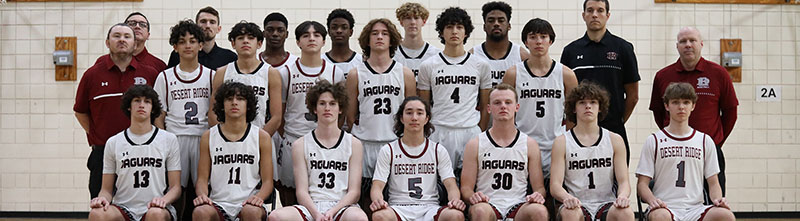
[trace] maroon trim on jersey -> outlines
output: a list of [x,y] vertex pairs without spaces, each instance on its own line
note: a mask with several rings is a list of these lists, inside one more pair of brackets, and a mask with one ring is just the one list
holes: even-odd
[[[398,140],[399,147],[404,154],[408,157],[414,159],[418,158],[424,155],[428,148],[429,142],[429,141],[427,138],[425,141],[425,146],[423,150],[419,155],[415,156],[410,155],[404,148],[402,142],[403,141]],[[436,154],[437,156],[437,163],[438,161],[438,154]],[[436,146],[437,148],[438,146],[438,142]]]
[[703,152],[703,159],[705,163],[705,156],[706,158],[705,151],[705,142],[706,136],[703,136],[703,146],[702,144]]
[[690,139],[695,135],[696,131],[697,130],[693,129],[691,134],[689,136],[682,138],[675,137],[671,135],[671,134],[666,131],[666,128],[662,129],[662,130],[665,135],[671,139],[678,141],[685,141]]
[[653,161],[655,164],[656,158],[657,160],[658,148],[658,139],[656,135],[654,134],[652,134],[652,138],[653,137],[655,141],[653,142],[655,142],[654,155]]
[[592,219],[591,215],[587,209],[583,206],[580,206],[582,212],[584,216],[584,221],[592,221]]
[[[613,204],[614,203],[606,203],[597,210],[595,214],[595,220],[606,220],[608,212],[608,211]],[[604,215],[605,213],[605,217]]]
[[304,221],[308,221],[308,220],[305,215],[302,211],[301,209],[300,209],[296,206],[291,206],[297,210],[297,211],[301,216],[303,220]]
[[166,71],[162,71],[161,73],[162,73],[164,77],[165,89],[165,100],[167,101],[161,101],[164,102],[166,107],[165,106],[167,113],[169,110],[169,84],[168,80],[166,76]]
[[317,77],[321,75],[324,71],[326,66],[326,62],[323,58],[322,61],[322,66],[318,74],[308,74],[301,68],[301,64],[299,63],[299,59],[295,61],[296,66],[300,73],[308,77]]
[[710,209],[714,207],[707,207],[703,212],[698,220],[699,221],[703,221],[705,216]]
[[511,207],[511,208],[509,212],[504,218],[515,218],[515,217],[521,208],[526,202],[520,202]]
[[344,212],[351,206],[346,206],[342,208],[341,207],[340,211],[337,212],[334,216],[334,221],[338,221],[342,219]]
[[200,79],[201,75],[202,76],[203,71],[203,67],[204,66],[200,65],[200,70],[198,76],[191,80],[183,80],[177,73],[177,66],[178,68],[177,64],[174,68],[173,66],[173,72],[175,76],[180,82],[185,83],[193,83]]
[[492,203],[487,203],[492,209],[495,215],[495,216],[498,220],[502,220],[503,218],[503,216],[495,206],[496,205],[490,204]]
[[399,221],[403,220],[402,219],[398,213],[394,209],[390,208],[387,209],[392,209],[392,211],[393,211],[395,215],[397,220]]
[[[437,142],[434,149],[435,153],[435,159],[436,163],[435,164],[437,168],[438,171],[438,148],[439,144]],[[427,147],[427,144],[426,145]]]
[[[389,167],[390,165],[389,171],[393,171],[391,170],[392,168],[394,155],[393,154],[393,146],[392,148],[391,143],[386,144],[389,146],[390,154],[390,162]],[[397,140],[399,144],[401,142],[399,138],[398,140]],[[400,220],[402,219],[397,219]]]

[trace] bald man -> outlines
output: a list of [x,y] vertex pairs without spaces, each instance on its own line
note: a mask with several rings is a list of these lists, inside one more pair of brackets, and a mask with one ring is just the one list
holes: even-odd
[[725,194],[725,162],[721,148],[723,144],[730,134],[736,122],[738,101],[731,79],[726,69],[718,64],[704,59],[701,55],[703,41],[699,30],[692,27],[687,27],[680,29],[677,38],[676,47],[679,54],[678,61],[658,71],[654,80],[651,101],[649,108],[653,113],[656,124],[662,129],[669,124],[669,116],[663,106],[662,97],[667,86],[673,82],[686,82],[693,86],[698,96],[695,109],[689,119],[689,126],[711,136],[716,146],[720,169],[719,180],[724,197]]

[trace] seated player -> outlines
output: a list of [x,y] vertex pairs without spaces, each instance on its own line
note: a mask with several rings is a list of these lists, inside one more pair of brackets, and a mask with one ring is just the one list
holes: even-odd
[[295,183],[297,188],[296,195],[300,205],[280,208],[269,215],[269,220],[359,220],[366,221],[367,217],[357,204],[361,188],[362,146],[359,140],[338,127],[338,118],[343,115],[348,99],[343,86],[339,84],[334,85],[326,80],[321,80],[309,89],[306,99],[307,111],[316,115],[317,125],[315,129],[295,141],[292,146],[292,155],[294,162]]
[[[697,99],[693,86],[687,83],[672,83],[667,87],[663,96],[664,106],[669,114],[669,125],[648,137],[642,149],[639,164],[636,172],[638,179],[637,187],[639,195],[649,206],[645,213],[649,220],[659,221],[664,220],[735,220],[734,215],[722,193],[717,175],[720,171],[717,159],[715,144],[712,138],[708,135],[692,128],[687,124],[691,113],[695,107]],[[704,205],[703,188],[704,178],[708,185],[710,198],[714,205]],[[652,190],[648,187],[651,180],[655,182]]]
[[272,144],[270,136],[254,124],[250,123],[256,116],[257,99],[252,87],[238,82],[229,81],[220,86],[214,97],[215,101],[213,109],[220,123],[211,128],[202,135],[200,145],[200,152],[196,192],[198,197],[193,202],[196,207],[192,214],[193,220],[261,220],[266,217],[267,212],[263,202],[273,191],[271,152]]
[[176,211],[171,204],[181,196],[180,177],[180,157],[178,141],[174,134],[159,129],[151,124],[161,113],[161,107],[157,93],[148,85],[135,85],[128,89],[122,97],[122,110],[130,119],[130,127],[108,139],[104,155],[102,187],[98,197],[91,200],[90,207],[89,220],[176,220]]
[[629,203],[630,188],[624,141],[620,135],[599,126],[598,122],[608,114],[609,100],[607,92],[598,85],[588,82],[583,82],[569,93],[565,101],[564,113],[568,121],[577,123],[575,127],[555,139],[553,144],[552,155],[550,188],[552,196],[557,200],[563,203],[558,210],[558,217],[563,220],[634,220],[634,215]]
[[[392,220],[396,221],[425,220],[464,220],[465,203],[459,199],[460,193],[453,172],[449,155],[444,147],[427,138],[434,130],[433,125],[429,122],[431,117],[430,106],[418,97],[409,97],[404,100],[395,116],[395,134],[400,138],[384,146],[378,155],[372,187],[370,193],[372,200],[370,208],[373,212],[372,219],[378,221]],[[438,206],[439,196],[437,185],[437,178],[442,181],[448,193],[449,201],[446,206]],[[383,193],[388,181],[388,204],[384,199]]]
[[[468,201],[471,205],[469,210],[470,220],[502,220],[506,219],[525,220],[548,220],[548,212],[544,205],[546,195],[543,180],[539,148],[537,142],[527,135],[518,130],[515,124],[515,116],[520,107],[517,101],[517,94],[515,88],[508,84],[500,84],[490,92],[488,110],[492,120],[492,127],[469,141],[465,148],[463,169],[461,176],[461,188],[462,198]],[[526,196],[529,179],[534,192]]]

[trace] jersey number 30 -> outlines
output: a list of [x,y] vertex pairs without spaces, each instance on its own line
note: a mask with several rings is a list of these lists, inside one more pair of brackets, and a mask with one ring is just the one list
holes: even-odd
[[494,173],[493,177],[495,181],[492,185],[491,187],[496,190],[501,188],[505,190],[510,190],[512,186],[512,182],[513,178],[512,174],[508,173]]

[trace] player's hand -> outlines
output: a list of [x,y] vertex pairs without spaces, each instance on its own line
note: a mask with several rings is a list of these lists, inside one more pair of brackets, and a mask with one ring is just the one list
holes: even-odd
[[481,192],[475,192],[469,199],[471,205],[474,205],[483,202],[488,202],[490,198]]
[[377,200],[373,200],[369,207],[373,212],[376,211],[389,207],[388,203],[385,201],[381,199]]
[[253,206],[260,207],[263,205],[263,199],[254,195],[252,195],[241,205],[244,206],[247,204],[249,204]]
[[647,202],[650,207],[651,211],[654,209],[663,208],[667,208],[667,206],[662,200],[655,198],[657,199]]
[[165,208],[167,204],[167,202],[161,197],[155,197],[157,198],[153,198],[151,202],[148,204],[148,208],[156,207],[161,208]]
[[337,211],[329,210],[327,211],[323,214],[324,219],[325,217],[324,221],[332,221],[334,216],[335,216]]
[[566,208],[569,209],[573,209],[577,208],[581,206],[581,204],[580,200],[573,196],[569,196],[569,197],[565,199],[563,203]]
[[313,217],[315,221],[330,221],[330,216],[327,216],[327,214],[324,214],[317,211],[316,213],[315,211],[313,215],[312,213],[312,217]]
[[205,204],[212,205],[211,199],[207,197],[209,196],[203,195],[196,197],[193,201],[194,206],[197,207],[197,206]]
[[540,195],[542,194],[538,192],[533,192],[533,193],[527,196],[526,197],[526,201],[529,203],[545,204],[545,200],[544,196]]
[[630,202],[628,198],[624,196],[619,196],[614,203],[614,206],[618,208],[626,208],[630,206]]
[[452,200],[448,202],[447,207],[452,209],[456,209],[463,212],[466,207],[465,203],[461,200],[459,199],[455,199],[457,200]]
[[108,200],[104,197],[96,197],[90,201],[90,208],[103,208],[103,211],[106,211],[108,208],[109,204]]
[[722,198],[717,199],[712,201],[714,205],[714,206],[726,208],[726,209],[730,210],[730,208],[728,204],[726,199],[724,197]]

